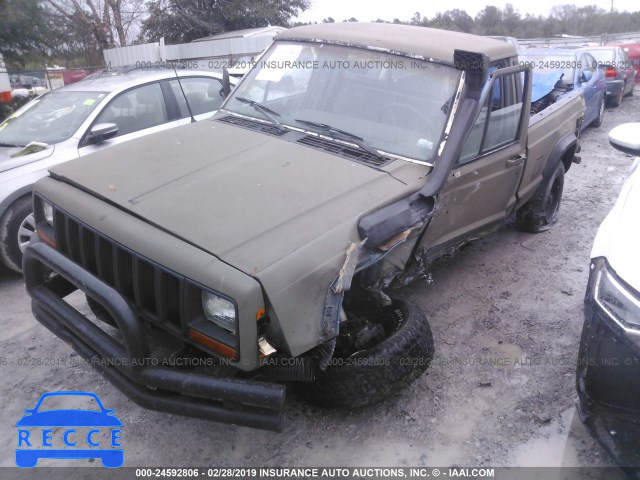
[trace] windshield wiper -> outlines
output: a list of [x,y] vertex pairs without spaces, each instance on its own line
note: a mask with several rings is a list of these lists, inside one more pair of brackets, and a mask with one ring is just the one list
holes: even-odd
[[19,145],[4,143],[0,142],[0,147],[23,147],[23,145]]
[[318,128],[327,133],[331,134],[334,138],[350,142],[358,146],[363,150],[380,159],[384,160],[385,157],[373,147],[366,143],[364,139],[356,135],[346,131],[336,128],[324,123],[301,119],[295,119],[296,122],[309,126]]
[[232,97],[242,103],[251,105],[255,109],[260,112],[277,127],[277,128],[282,134],[288,130],[273,116],[281,116],[280,114],[266,106],[262,104],[246,98],[242,97]]

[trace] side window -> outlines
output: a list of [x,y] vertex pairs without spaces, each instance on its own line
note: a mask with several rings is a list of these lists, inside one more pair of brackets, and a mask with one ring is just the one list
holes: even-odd
[[462,149],[461,155],[458,163],[462,164],[488,152],[512,143],[518,139],[518,133],[523,105],[522,82],[516,82],[519,72],[497,77],[491,90]]
[[[205,77],[189,77],[180,79],[180,83],[176,80],[171,80],[169,83],[174,95],[178,102],[178,106],[180,110],[180,117],[184,118],[189,116],[189,114],[185,100],[185,95],[194,115],[209,113],[219,109],[224,100],[219,93],[222,86],[222,82],[215,78]],[[181,93],[184,89],[184,95]]]
[[165,102],[159,83],[154,83],[132,89],[121,94],[113,100],[98,116],[95,123],[115,123],[118,127],[118,136],[124,135],[162,124],[168,121]]

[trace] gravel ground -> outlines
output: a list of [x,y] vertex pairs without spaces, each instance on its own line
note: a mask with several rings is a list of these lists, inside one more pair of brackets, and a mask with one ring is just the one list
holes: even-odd
[[[559,223],[550,231],[536,235],[519,233],[508,223],[496,233],[473,244],[437,265],[430,285],[421,280],[403,291],[426,311],[435,335],[436,355],[432,366],[423,377],[385,403],[357,411],[332,411],[308,405],[291,392],[287,400],[288,417],[284,433],[279,434],[219,424],[146,410],[134,404],[88,365],[70,360],[78,356],[66,345],[34,320],[21,276],[0,269],[0,338],[2,342],[0,422],[0,466],[14,466],[15,424],[25,408],[31,408],[43,392],[58,390],[83,390],[96,392],[107,407],[114,409],[124,425],[125,466],[451,466],[612,466],[612,461],[587,432],[576,414],[575,365],[583,316],[583,297],[588,275],[589,253],[598,226],[613,204],[632,159],[608,146],[607,133],[617,124],[640,120],[640,91],[635,97],[627,98],[619,109],[607,109],[602,128],[585,130],[582,140],[582,164],[573,166],[565,178],[565,188]],[[52,358],[54,365],[18,365],[18,358]],[[63,461],[64,465],[88,466],[87,460]],[[624,478],[618,470],[609,471],[606,478]],[[49,460],[38,465],[61,465],[60,461]]]

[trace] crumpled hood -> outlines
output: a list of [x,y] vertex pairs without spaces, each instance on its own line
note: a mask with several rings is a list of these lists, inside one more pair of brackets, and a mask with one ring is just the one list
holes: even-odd
[[640,234],[640,157],[635,160],[633,173],[628,177],[614,206],[599,228],[590,257],[606,257],[609,264],[622,279],[636,290],[640,292]]
[[[41,148],[34,149],[33,153],[27,153],[23,151],[28,147],[0,147],[0,173],[26,164],[46,158],[52,155],[55,149],[55,145],[50,145],[45,148],[39,149]],[[22,151],[25,154],[20,154]]]
[[204,121],[128,142],[64,164],[53,169],[52,174],[108,200],[154,224],[214,254],[224,261],[254,276],[337,227],[349,222],[355,232],[355,219],[386,200],[390,201],[407,191],[407,185],[389,174],[289,141],[215,121]]

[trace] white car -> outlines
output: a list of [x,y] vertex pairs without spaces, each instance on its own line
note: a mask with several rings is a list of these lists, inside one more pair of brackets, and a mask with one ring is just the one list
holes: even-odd
[[[39,178],[46,176],[50,167],[98,150],[149,134],[211,117],[223,102],[223,73],[163,68],[151,69],[127,68],[95,74],[81,81],[45,94],[25,105],[0,125],[0,259],[8,268],[20,272],[23,252],[34,230],[31,202],[31,187]],[[236,85],[237,79],[229,78],[231,85]]]
[[610,143],[617,149],[636,156],[629,175],[614,206],[600,226],[591,252],[590,275],[585,298],[585,321],[582,334],[576,380],[579,397],[579,412],[582,419],[605,448],[622,467],[635,468],[635,473],[640,474],[640,369],[640,141],[640,123],[629,123],[614,128],[609,135]]

